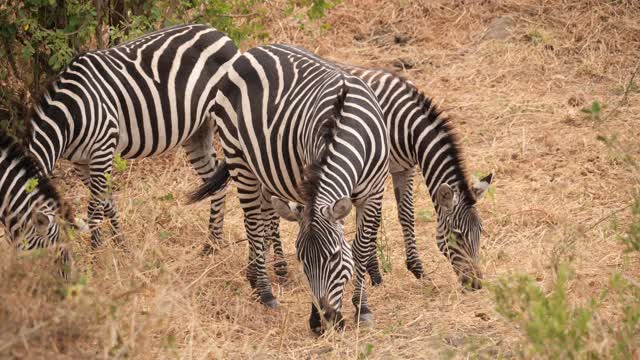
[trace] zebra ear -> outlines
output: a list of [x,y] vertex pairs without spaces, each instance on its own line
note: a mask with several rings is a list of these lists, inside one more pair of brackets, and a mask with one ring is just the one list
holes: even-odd
[[32,218],[37,234],[41,236],[45,236],[48,234],[49,226],[52,220],[49,215],[46,214],[40,210],[34,210]]
[[492,182],[494,174],[490,172],[490,174],[483,178],[478,181],[475,182],[472,188],[472,190],[477,200],[481,199],[485,194],[489,188],[489,187]]
[[89,226],[88,225],[83,219],[76,217],[74,220],[73,224],[71,224],[74,229],[81,233],[90,231],[89,230]]
[[275,196],[271,196],[271,202],[272,206],[278,215],[283,218],[290,221],[299,221],[302,219],[303,207],[297,204],[292,207],[291,204]]
[[450,211],[453,207],[454,203],[454,193],[452,188],[448,184],[444,183],[438,187],[436,195],[436,200],[439,206],[443,207],[446,211]]
[[331,221],[336,222],[344,219],[349,213],[352,207],[352,203],[350,197],[344,197],[336,202],[330,210],[328,216]]

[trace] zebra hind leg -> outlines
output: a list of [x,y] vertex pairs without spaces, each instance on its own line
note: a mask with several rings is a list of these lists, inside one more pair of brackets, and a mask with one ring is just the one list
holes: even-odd
[[[216,158],[216,154],[212,142],[213,136],[216,130],[215,121],[210,117],[204,121],[203,125],[192,135],[190,139],[183,144],[187,156],[190,163],[201,179],[205,182],[212,176],[216,168],[220,163]],[[208,242],[203,244],[202,255],[208,255],[213,254],[214,250],[223,242],[222,230],[224,211],[224,205],[226,193],[226,186],[212,196],[210,209],[209,230]]]
[[415,277],[419,279],[424,277],[424,272],[422,263],[417,250],[414,228],[414,205],[413,192],[414,168],[400,172],[392,173],[392,178],[395,196],[397,204],[398,217],[402,228],[406,254],[406,264],[407,268]]

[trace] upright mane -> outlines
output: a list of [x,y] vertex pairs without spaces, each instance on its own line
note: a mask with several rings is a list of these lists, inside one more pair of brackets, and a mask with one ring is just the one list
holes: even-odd
[[303,198],[307,204],[305,211],[313,212],[313,205],[322,176],[322,167],[327,164],[329,153],[329,148],[335,141],[335,137],[337,132],[338,120],[340,117],[340,113],[343,107],[347,93],[347,89],[345,85],[344,79],[342,79],[342,85],[335,104],[334,105],[334,113],[325,120],[320,126],[318,133],[321,139],[321,145],[324,145],[323,149],[314,161],[304,169],[303,176],[303,181],[300,186],[300,190]]
[[[31,105],[26,113],[24,121],[25,125],[25,135],[23,139],[23,145],[27,148],[29,147],[32,136],[34,130],[32,121],[34,116],[46,97],[52,94],[59,76],[58,74],[47,79],[43,86],[36,92],[32,94]],[[65,68],[61,72],[67,69]]]
[[439,131],[445,134],[441,141],[450,144],[449,148],[445,151],[445,155],[451,157],[456,165],[454,168],[454,176],[460,180],[458,185],[459,189],[470,202],[475,203],[476,201],[475,195],[470,191],[465,162],[460,145],[459,137],[452,122],[451,118],[447,116],[434,104],[432,99],[419,90],[409,81],[399,75],[393,74],[406,84],[411,91],[412,98],[419,106],[422,113],[426,118],[429,124],[437,123],[435,130]]
[[33,132],[32,118],[47,96],[52,96],[55,92],[55,88],[61,75],[80,58],[89,52],[80,52],[72,58],[68,64],[56,74],[47,78],[44,83],[39,89],[38,91],[32,94],[31,105],[26,114],[26,118],[24,119],[26,132],[24,137],[23,144],[27,148],[29,147]]

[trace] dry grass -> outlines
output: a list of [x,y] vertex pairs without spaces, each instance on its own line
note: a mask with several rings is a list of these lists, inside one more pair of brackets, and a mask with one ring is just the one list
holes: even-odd
[[[638,257],[624,258],[610,219],[599,220],[627,204],[634,186],[628,168],[598,141],[595,136],[616,134],[622,144],[639,157],[640,95],[631,91],[625,104],[602,124],[589,120],[578,110],[596,100],[606,105],[604,116],[619,104],[621,91],[640,58],[640,9],[634,1],[591,1],[565,0],[561,2],[523,0],[453,1],[344,1],[324,18],[330,29],[307,23],[303,31],[295,20],[277,15],[283,1],[272,1],[272,41],[300,44],[332,59],[369,66],[390,67],[399,60],[414,67],[401,73],[444,105],[457,124],[470,171],[497,171],[496,195],[478,204],[487,229],[482,248],[485,278],[490,281],[507,274],[529,274],[547,288],[553,276],[554,257],[573,258],[576,275],[570,283],[570,295],[577,305],[598,294],[614,271],[640,276]],[[74,248],[77,269],[87,278],[87,285],[76,285],[64,301],[56,279],[41,273],[47,258],[22,257],[17,260],[3,250],[0,289],[0,355],[29,358],[85,358],[89,357],[176,358],[356,358],[367,353],[369,358],[513,357],[521,350],[521,332],[495,313],[489,291],[463,293],[448,263],[435,247],[433,222],[417,219],[418,247],[432,282],[417,282],[405,268],[401,233],[390,188],[383,204],[384,230],[381,236],[388,240],[392,268],[381,287],[368,289],[377,325],[370,329],[354,329],[352,305],[343,309],[349,321],[345,333],[314,338],[307,326],[310,299],[294,257],[289,257],[291,283],[273,286],[281,307],[269,311],[253,301],[243,274],[247,250],[242,242],[228,246],[212,257],[198,257],[199,246],[207,234],[208,205],[185,206],[183,194],[199,183],[180,151],[160,158],[131,162],[126,172],[115,177],[126,238],[126,250],[111,246],[91,252],[86,236]],[[244,239],[241,214],[233,195],[229,196],[224,234],[230,242]],[[58,173],[64,180],[66,198],[79,209],[85,208],[87,193],[64,166]],[[493,19],[504,14],[513,17],[512,35],[504,40],[483,40],[483,34]],[[294,254],[295,225],[285,224],[282,231],[287,254]],[[433,211],[422,183],[417,186],[417,212]],[[404,46],[393,43],[395,34],[406,34],[409,40]],[[617,222],[626,223],[627,211],[616,214]],[[171,191],[175,199],[160,200]]]

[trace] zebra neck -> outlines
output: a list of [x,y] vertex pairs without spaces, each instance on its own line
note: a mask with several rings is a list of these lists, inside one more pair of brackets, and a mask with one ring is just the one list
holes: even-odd
[[66,119],[56,121],[44,120],[36,116],[31,121],[31,134],[29,135],[28,150],[32,156],[38,163],[45,176],[51,174],[56,163],[63,155],[66,149],[67,141],[69,134],[69,125]]
[[415,144],[416,154],[416,161],[422,173],[426,185],[433,203],[436,204],[436,195],[437,191],[442,184],[447,184],[458,191],[458,193],[470,199],[470,190],[466,178],[466,172],[455,141],[448,133],[444,133],[440,130],[434,129],[431,134],[426,134],[421,137],[422,141]]

